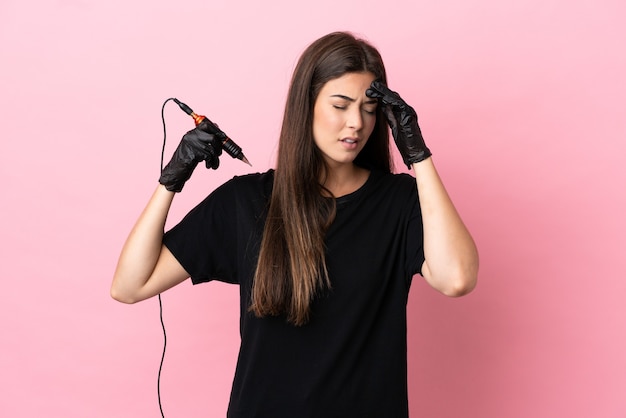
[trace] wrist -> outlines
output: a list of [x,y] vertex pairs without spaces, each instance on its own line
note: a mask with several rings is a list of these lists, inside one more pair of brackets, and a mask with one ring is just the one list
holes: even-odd
[[409,169],[415,164],[421,163],[423,161],[428,159],[433,155],[427,147],[424,147],[418,151],[415,151],[410,154],[413,154],[403,159],[405,163]]
[[416,162],[411,163],[410,168],[414,170],[416,174],[417,175],[419,171],[426,170],[434,166],[432,155],[429,155],[429,156],[419,161],[414,161]]

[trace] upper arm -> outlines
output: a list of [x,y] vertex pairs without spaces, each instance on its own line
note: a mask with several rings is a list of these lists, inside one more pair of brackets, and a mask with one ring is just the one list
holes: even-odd
[[153,286],[156,291],[152,296],[162,292],[180,283],[189,278],[189,274],[166,246],[162,244],[160,256],[155,267],[152,277],[150,279],[155,281]]
[[143,286],[138,291],[131,303],[138,302],[155,296],[185,281],[190,276],[166,246],[162,245],[159,257],[151,275]]

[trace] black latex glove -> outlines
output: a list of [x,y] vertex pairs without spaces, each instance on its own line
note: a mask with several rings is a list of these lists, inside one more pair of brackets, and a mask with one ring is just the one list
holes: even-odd
[[405,164],[410,168],[412,164],[426,159],[432,155],[425,143],[420,130],[415,110],[409,105],[395,92],[389,89],[386,85],[376,79],[365,93],[369,98],[378,98],[379,102],[391,128],[393,137]]
[[163,184],[167,190],[177,192],[181,191],[186,181],[191,177],[192,173],[199,162],[205,160],[207,168],[217,169],[219,166],[219,157],[222,152],[222,148],[221,131],[214,134],[204,132],[202,122],[198,127],[186,133],[175,151],[170,161],[162,171],[159,179],[159,183]]

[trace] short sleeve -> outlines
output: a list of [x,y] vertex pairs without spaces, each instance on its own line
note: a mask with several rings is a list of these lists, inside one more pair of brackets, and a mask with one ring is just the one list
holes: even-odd
[[410,209],[407,226],[406,259],[408,264],[406,268],[412,275],[421,274],[421,269],[425,260],[423,245],[423,222],[417,189],[414,178],[406,175],[412,179],[410,186]]
[[193,284],[215,280],[231,283],[237,283],[236,242],[236,236],[231,232],[236,230],[236,212],[234,207],[235,197],[231,180],[218,188],[193,209],[175,226],[164,234],[163,242],[190,275]]

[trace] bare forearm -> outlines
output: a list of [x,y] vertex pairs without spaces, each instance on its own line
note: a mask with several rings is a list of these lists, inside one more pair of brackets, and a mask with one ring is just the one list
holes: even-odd
[[161,252],[164,227],[175,193],[166,190],[164,186],[159,185],[131,231],[123,247],[114,276],[111,291],[112,296],[117,300],[128,301],[130,296],[138,292],[146,283],[153,273],[159,259]]
[[444,294],[451,296],[460,296],[472,290],[476,284],[478,267],[478,254],[474,241],[453,204],[435,168],[432,157],[413,165],[417,183],[423,219],[425,264],[423,274],[429,284]]

